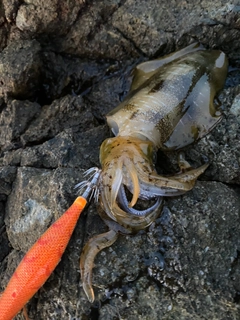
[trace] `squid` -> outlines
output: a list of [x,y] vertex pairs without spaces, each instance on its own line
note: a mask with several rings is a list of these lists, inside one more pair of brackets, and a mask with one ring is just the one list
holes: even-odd
[[[221,119],[220,104],[217,96],[223,87],[225,82],[228,66],[227,56],[220,50],[208,50],[195,43],[174,53],[158,59],[139,64],[134,71],[130,92],[120,105],[106,115],[106,120],[114,136],[103,141],[100,150],[100,158],[101,168],[91,168],[85,174],[89,177],[76,186],[81,194],[67,212],[58,219],[73,220],[69,228],[63,223],[55,222],[35,244],[26,255],[18,267],[5,290],[0,298],[0,320],[11,320],[43,284],[60,260],[81,212],[84,208],[88,199],[93,196],[98,204],[98,213],[109,228],[107,232],[93,237],[86,243],[82,251],[80,261],[80,269],[83,288],[89,301],[93,302],[95,298],[94,291],[92,287],[92,270],[95,257],[99,251],[113,244],[117,239],[119,234],[134,234],[147,227],[160,215],[163,197],[171,197],[181,195],[193,188],[197,179],[208,167],[207,162],[198,168],[194,168],[184,159],[181,149],[202,138],[216,126]],[[158,148],[164,151],[179,150],[179,172],[169,176],[159,175],[154,166],[154,159]],[[50,267],[47,255],[49,250],[54,261]],[[146,203],[144,210],[139,208],[139,201]],[[27,272],[30,278],[24,277]],[[47,244],[48,250],[43,249]],[[63,242],[57,240],[64,238]],[[71,213],[76,211],[77,215]]]
[[[192,168],[184,158],[182,153],[179,154],[179,162],[180,172],[170,176],[161,176],[155,170],[153,161],[154,155],[158,149],[165,151],[178,150],[200,139],[213,129],[221,121],[220,104],[216,96],[224,85],[228,68],[228,61],[226,55],[220,50],[206,50],[201,46],[195,43],[172,54],[159,59],[142,63],[136,67],[129,93],[122,103],[105,116],[114,137],[106,139],[101,145],[100,152],[101,173],[98,186],[99,192],[99,214],[108,226],[110,231],[92,238],[84,247],[80,260],[80,268],[84,291],[91,303],[95,298],[91,282],[94,257],[100,250],[113,244],[119,233],[126,234],[133,234],[149,226],[161,212],[162,198],[181,195],[193,188],[197,178],[207,169],[208,163],[204,164],[198,168]],[[138,199],[155,202],[146,209],[140,211],[136,206]]]

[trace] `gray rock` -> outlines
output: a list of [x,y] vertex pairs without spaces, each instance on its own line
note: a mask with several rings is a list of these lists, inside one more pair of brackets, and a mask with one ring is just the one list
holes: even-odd
[[44,98],[51,102],[54,99],[59,98],[65,94],[70,92],[72,94],[82,94],[86,93],[91,90],[92,86],[101,79],[102,79],[109,70],[108,70],[111,65],[110,63],[104,63],[96,61],[83,60],[76,56],[67,56],[60,53],[56,53],[51,51],[45,51],[43,54],[43,61],[44,65],[43,74],[43,84]]
[[42,0],[38,0],[36,1],[29,1],[26,3],[21,3],[17,13],[16,20],[16,26],[22,31],[29,32],[33,34],[39,33],[46,32],[50,33],[58,31],[58,34],[62,32],[66,33],[67,29],[73,24],[76,19],[79,12],[84,5],[84,1],[71,1],[67,3],[62,3],[56,0],[50,2]]
[[83,102],[81,96],[73,96],[67,95],[59,100],[55,100],[50,106],[46,105],[41,108],[41,112],[38,118],[34,119],[25,131],[21,136],[21,141],[24,145],[36,143],[37,144],[43,141],[53,137],[65,129],[71,128],[76,131],[78,130],[82,131],[87,130],[94,127],[93,118],[91,112],[88,108]]
[[225,96],[225,101],[222,103],[225,108],[222,122],[213,130],[211,134],[202,139],[197,145],[187,151],[186,155],[196,164],[201,164],[196,159],[200,160],[204,158],[211,164],[204,174],[205,179],[219,181],[227,183],[236,184],[240,184],[240,146],[239,142],[240,136],[240,117],[238,113],[239,104],[238,95],[236,97],[232,90],[227,90],[223,93]]
[[39,167],[48,168],[67,167],[72,168],[79,167],[87,169],[92,166],[99,166],[99,151],[101,143],[107,135],[108,130],[105,125],[99,133],[99,128],[94,128],[82,133],[75,134],[71,129],[62,132],[39,146],[35,146],[24,149],[21,155],[21,166]]
[[[51,221],[53,212],[47,209],[47,205],[49,201],[48,187],[53,173],[51,171],[31,168],[20,168],[18,171],[11,194],[8,199],[6,210],[5,222],[7,227],[8,235],[10,241],[13,248],[27,252],[25,251],[31,246],[43,232],[46,225],[49,225],[50,221]],[[36,192],[38,193],[39,197],[35,197]],[[16,205],[18,206],[16,211]]]
[[13,22],[16,18],[18,7],[20,3],[20,0],[3,0],[2,3],[3,3],[3,7],[5,12],[5,16],[8,22]]
[[91,59],[125,59],[130,56],[137,58],[139,55],[138,51],[130,40],[123,36],[117,29],[112,26],[111,17],[121,4],[121,1],[109,0],[111,1],[94,1],[90,3],[87,10],[83,10],[79,12],[79,16],[72,27],[67,34],[67,35],[60,38],[55,38],[53,43],[59,52],[66,52],[72,54],[76,54],[81,57],[87,57]]
[[0,150],[6,151],[7,149],[11,150],[17,146],[19,147],[20,140],[20,136],[24,133],[32,121],[39,116],[40,112],[40,105],[27,101],[23,101],[13,100],[8,103],[3,109],[0,116]]
[[42,67],[41,62],[40,52],[41,48],[39,43],[35,40],[27,40],[23,41],[19,41],[9,44],[0,54],[0,71],[1,75],[0,88],[0,96],[8,96],[22,99],[23,98],[29,98],[33,97],[35,92],[40,84],[41,68]]
[[0,188],[0,195],[4,195],[8,196],[11,192],[11,185],[14,180],[15,180],[16,174],[16,167],[12,166],[3,166],[5,167],[0,167],[0,183],[1,181]]

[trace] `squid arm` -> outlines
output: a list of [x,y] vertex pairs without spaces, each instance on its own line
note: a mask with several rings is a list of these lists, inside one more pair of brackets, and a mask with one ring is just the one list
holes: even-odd
[[92,270],[94,262],[95,257],[99,251],[100,251],[105,248],[110,246],[117,240],[118,234],[118,233],[113,230],[111,230],[107,232],[99,235],[97,235],[90,239],[84,247],[81,255],[80,262],[80,268],[81,276],[83,284],[83,288],[90,302],[93,303],[95,298],[94,293],[92,286]]

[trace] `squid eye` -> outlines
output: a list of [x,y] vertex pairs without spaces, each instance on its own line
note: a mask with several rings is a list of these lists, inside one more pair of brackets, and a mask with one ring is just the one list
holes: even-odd
[[111,130],[115,136],[117,136],[119,132],[119,128],[117,124],[114,120],[110,119],[107,119],[108,124],[111,129]]

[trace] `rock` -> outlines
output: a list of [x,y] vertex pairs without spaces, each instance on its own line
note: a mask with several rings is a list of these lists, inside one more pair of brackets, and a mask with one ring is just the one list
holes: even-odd
[[8,38],[9,29],[10,29],[6,22],[5,17],[4,9],[3,8],[2,4],[0,4],[0,36],[0,50],[2,50],[6,47]]
[[0,54],[0,71],[1,75],[0,88],[0,96],[8,96],[16,98],[29,98],[33,97],[37,89],[40,84],[41,68],[42,67],[41,62],[40,52],[41,48],[39,43],[35,40],[26,40],[12,43],[3,50]]
[[20,3],[20,0],[4,0],[2,1],[5,13],[5,16],[8,22],[13,22],[16,18],[18,7]]
[[[220,18],[222,24],[232,24],[231,20],[236,21],[239,14],[239,6],[229,5],[222,1],[218,1],[211,4],[207,1],[190,2],[182,1],[172,1],[170,5],[172,10],[169,10],[169,1],[163,0],[156,8],[156,2],[153,0],[147,2],[141,1],[127,0],[114,14],[112,18],[113,24],[127,39],[131,39],[139,50],[149,57],[155,56],[169,48],[173,49],[173,39],[177,40],[181,43],[182,39],[191,37],[197,39],[203,43],[219,46],[223,41],[232,41],[237,34],[239,34],[239,30],[227,32],[226,27],[218,23]],[[186,15],[188,18],[186,24]],[[228,38],[231,33],[230,39]]]
[[[5,222],[7,227],[9,239],[13,248],[24,251],[26,252],[29,247],[29,244],[33,244],[41,234],[44,231],[45,225],[50,223],[52,216],[52,212],[46,208],[48,201],[49,201],[48,190],[49,183],[52,175],[52,172],[45,170],[26,168],[20,168],[18,172],[14,187],[8,201],[6,209],[6,215]],[[39,195],[39,199],[35,197],[36,190]],[[18,207],[16,212],[16,206]]]
[[99,151],[101,143],[107,135],[107,128],[103,127],[99,133],[99,128],[94,128],[82,133],[75,134],[70,130],[66,130],[55,137],[40,145],[24,149],[21,155],[21,166],[25,166],[45,168],[70,167],[73,168],[81,166],[80,167],[87,169],[91,166],[99,166]]
[[[94,271],[95,286],[99,288],[101,299],[104,292],[111,302],[100,308],[100,319],[111,318],[118,314],[124,319],[148,319],[151,312],[151,319],[187,319],[200,319],[214,316],[220,319],[237,319],[236,314],[239,314],[233,302],[228,305],[229,297],[237,298],[236,288],[239,281],[239,266],[238,259],[239,237],[239,193],[223,184],[214,182],[198,182],[195,188],[184,196],[173,199],[168,199],[162,215],[155,225],[145,235],[133,237],[119,238],[106,255],[102,253],[96,260],[96,267]],[[156,268],[157,255],[163,250],[163,241],[167,237],[164,256],[166,264],[164,270]],[[155,255],[155,261],[146,269],[146,258],[151,254]],[[103,279],[108,276],[107,286]],[[229,198],[224,198],[227,192]],[[118,275],[113,278],[114,273]],[[151,270],[156,270],[153,274]],[[176,305],[172,302],[176,301]]]
[[89,3],[89,7],[88,10],[83,10],[79,12],[79,16],[67,34],[67,35],[60,38],[55,38],[53,43],[58,51],[73,54],[77,54],[78,56],[93,59],[126,59],[128,56],[139,57],[139,54],[132,42],[124,37],[117,29],[112,26],[111,20],[112,16],[120,4],[120,1],[113,1],[111,0],[106,2],[95,2]]
[[0,195],[4,195],[9,196],[11,192],[11,186],[16,176],[16,167],[12,166],[3,166],[5,167],[0,167]]
[[9,102],[9,104],[4,107],[1,113],[0,118],[0,150],[5,150],[15,148],[15,146],[20,146],[20,137],[25,131],[33,120],[39,116],[41,108],[37,103],[33,103],[28,101],[22,101],[14,100]]
[[38,0],[36,1],[29,1],[26,3],[21,3],[17,13],[16,20],[16,24],[18,28],[22,31],[33,33],[31,34],[47,32],[50,33],[58,31],[65,33],[71,24],[73,24],[76,19],[79,12],[84,5],[84,1],[71,1],[67,3],[62,3],[56,0],[49,2],[42,0]]
[[[41,169],[22,167],[18,171],[12,192],[7,201],[5,222],[7,229],[9,239],[13,248],[26,252],[28,249],[39,237],[47,228],[55,215],[58,215],[58,205],[53,205],[56,197],[60,196],[64,197],[61,201],[63,208],[66,204],[66,200],[67,192],[71,192],[70,184],[73,190],[74,185],[68,176],[68,187],[61,190],[62,186],[57,181],[56,177],[65,173],[60,171],[53,171],[45,169]],[[76,184],[78,181],[77,176],[75,176],[71,170],[67,169],[68,174],[73,176]],[[78,178],[81,179],[81,174]]]
[[71,128],[82,131],[90,129],[94,126],[93,122],[93,118],[91,112],[83,102],[81,96],[67,96],[59,100],[55,100],[50,106],[46,105],[42,107],[39,117],[34,120],[29,126],[22,136],[21,135],[21,140],[24,145],[31,143],[37,143],[51,138],[65,129]]
[[205,179],[214,180],[232,184],[240,184],[240,145],[238,142],[240,138],[240,130],[239,128],[240,118],[238,114],[238,95],[234,98],[235,94],[229,90],[225,92],[226,99],[225,104],[227,106],[227,100],[230,100],[229,107],[225,109],[222,120],[212,132],[203,139],[195,146],[187,151],[186,155],[194,162],[196,166],[200,165],[200,162],[195,160],[208,159],[206,160],[211,164],[205,173],[204,172]]
[[45,51],[43,55],[43,62],[45,67],[43,71],[43,82],[44,84],[43,89],[44,95],[43,99],[43,103],[51,103],[52,100],[59,98],[64,95],[68,93],[75,94],[83,94],[91,90],[92,86],[106,75],[107,72],[109,72],[110,63],[105,63],[94,61],[85,61],[76,56],[72,57],[52,52],[53,51]]
[[[123,67],[122,66],[121,70],[111,77],[105,77],[95,85],[93,90],[89,93],[85,99],[91,106],[94,116],[100,119],[104,119],[105,115],[109,112],[116,106],[120,104],[123,99],[126,95],[130,88],[131,80],[132,76],[129,76],[130,71],[132,68],[130,69],[129,65],[127,65]],[[103,95],[103,92],[108,93]]]

